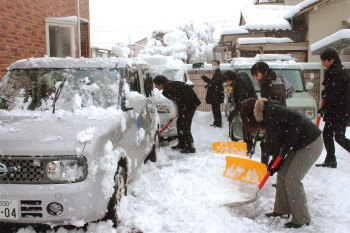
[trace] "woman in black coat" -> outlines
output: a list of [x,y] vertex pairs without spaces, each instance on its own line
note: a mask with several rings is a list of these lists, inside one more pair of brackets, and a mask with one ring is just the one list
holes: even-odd
[[298,228],[305,224],[310,225],[311,217],[308,211],[306,196],[303,185],[302,180],[319,157],[323,149],[323,144],[320,130],[317,126],[304,116],[293,110],[282,106],[279,101],[269,100],[262,98],[257,100],[252,98],[242,102],[241,116],[243,125],[253,128],[261,127],[260,131],[264,130],[276,137],[279,153],[282,158],[275,170],[271,168],[277,157],[273,158],[267,167],[272,176],[278,170],[274,211],[265,215],[271,217],[286,215],[292,215],[292,220],[284,225],[285,227],[292,228]]
[[211,80],[207,76],[203,75],[200,77],[204,80],[203,81],[207,83],[207,88],[206,103],[211,104],[214,118],[214,123],[210,126],[218,127],[222,128],[222,120],[221,111],[220,107],[221,103],[224,103],[224,90],[223,86],[222,73],[219,67],[220,66],[220,62],[216,60],[212,61],[212,65],[215,70],[215,71]]
[[350,83],[349,76],[343,66],[337,53],[334,49],[326,49],[321,55],[322,65],[327,68],[323,82],[324,88],[322,92],[322,99],[324,102],[323,106],[318,111],[323,117],[325,124],[323,132],[323,138],[327,154],[325,161],[321,164],[316,164],[316,166],[323,167],[337,168],[337,163],[335,154],[334,137],[336,142],[349,152],[350,152],[350,140],[345,137],[346,126],[350,119]]

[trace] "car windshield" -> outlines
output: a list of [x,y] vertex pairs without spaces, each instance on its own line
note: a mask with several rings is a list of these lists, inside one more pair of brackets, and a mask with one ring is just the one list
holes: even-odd
[[62,109],[70,111],[77,109],[93,106],[105,108],[116,105],[118,101],[119,85],[117,73],[115,69],[110,70],[104,69],[22,69],[9,71],[0,84],[0,109],[23,109],[44,111],[52,109],[56,91],[61,84],[62,88],[61,93],[55,105],[57,109]]
[[[294,88],[296,92],[303,92],[304,90],[303,82],[302,79],[300,71],[295,69],[282,69],[284,70],[278,69],[271,69],[283,76],[291,83],[292,83]],[[254,87],[256,91],[260,91],[260,89],[257,82],[252,76],[250,70],[251,69],[237,69],[236,72],[246,72],[249,76],[253,83]]]

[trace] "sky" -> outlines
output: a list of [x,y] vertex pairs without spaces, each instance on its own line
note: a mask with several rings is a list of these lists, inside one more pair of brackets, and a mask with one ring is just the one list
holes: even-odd
[[123,44],[134,43],[149,36],[153,29],[164,28],[175,28],[182,23],[192,20],[202,22],[207,22],[213,25],[216,29],[214,35],[216,41],[219,37],[221,30],[231,28],[239,25],[240,11],[241,7],[248,4],[252,4],[253,0],[219,0],[206,2],[202,0],[179,0],[175,1],[159,0],[135,1],[101,0],[90,0],[90,20],[91,44],[96,47],[109,48],[119,43]]

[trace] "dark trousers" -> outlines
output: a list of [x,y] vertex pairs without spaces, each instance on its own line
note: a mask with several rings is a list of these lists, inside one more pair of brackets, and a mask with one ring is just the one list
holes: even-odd
[[212,123],[216,126],[217,126],[221,127],[222,125],[222,118],[220,106],[222,104],[218,103],[213,103],[212,106],[212,110],[214,118],[214,123]]
[[350,153],[350,140],[345,137],[346,126],[346,122],[344,123],[335,123],[325,122],[325,124],[323,132],[323,139],[325,147],[327,152],[326,161],[329,162],[336,161],[335,152],[334,138],[337,143]]
[[193,139],[191,132],[191,127],[192,121],[195,111],[196,110],[191,110],[193,111],[180,111],[178,116],[177,123],[177,129],[179,141],[178,145],[180,146],[178,147],[189,148],[194,148],[193,143],[194,142]]

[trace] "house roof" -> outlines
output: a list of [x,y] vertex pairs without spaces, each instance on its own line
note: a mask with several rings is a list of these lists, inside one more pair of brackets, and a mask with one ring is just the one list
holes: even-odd
[[237,43],[242,45],[247,44],[260,44],[277,43],[291,43],[294,41],[289,38],[285,37],[281,38],[269,37],[258,37],[254,38],[239,38],[237,39]]
[[328,48],[334,48],[339,50],[350,47],[350,29],[342,29],[335,33],[316,42],[311,45],[311,50],[313,55],[317,55],[321,53],[324,50]]

